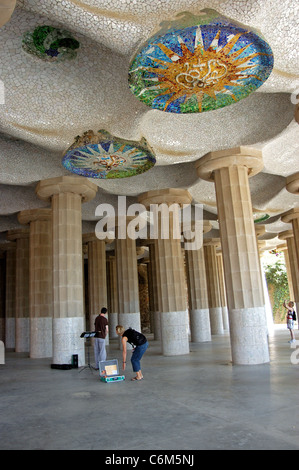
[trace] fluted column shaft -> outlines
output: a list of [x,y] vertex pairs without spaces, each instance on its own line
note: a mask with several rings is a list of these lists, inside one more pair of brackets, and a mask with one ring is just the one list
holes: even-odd
[[[118,230],[116,230],[115,251],[117,275],[118,297],[118,305],[119,309],[118,320],[120,325],[124,326],[125,330],[130,327],[138,331],[141,331],[141,323],[139,297],[138,274],[137,264],[136,245],[135,240],[128,237],[124,238],[118,238]],[[130,344],[127,348],[131,349]]]
[[5,306],[5,345],[6,349],[15,349],[16,323],[16,256],[16,242],[12,242],[5,244],[6,256],[6,265]]
[[[93,330],[96,316],[100,313],[102,307],[107,307],[107,284],[106,261],[106,254],[105,241],[96,238],[95,234],[83,234],[83,240],[87,243],[88,249],[88,283],[89,305],[90,329]],[[106,336],[106,344],[109,344],[109,335]]]
[[118,295],[117,280],[117,276],[116,261],[115,256],[109,256],[107,262],[107,275],[108,283],[107,281],[108,289],[107,287],[108,303],[108,309],[109,313],[108,317],[109,329],[109,336],[111,339],[118,338],[116,331],[116,327],[118,324],[118,310],[119,312],[118,303]]
[[191,342],[205,342],[211,340],[211,330],[209,312],[207,285],[203,245],[199,250],[186,250],[185,253],[187,272],[189,306],[190,318]]
[[[158,299],[160,312],[162,347],[164,356],[189,354],[189,337],[188,339],[189,326],[186,297],[184,262],[180,239],[176,237],[180,232],[179,214],[178,211],[181,204],[190,204],[192,199],[187,190],[175,190],[171,188],[167,190],[150,191],[139,196],[139,202],[153,209],[156,219],[157,238],[155,241],[155,253],[158,287]],[[170,208],[172,205],[172,210],[160,211],[158,207],[163,204]]]
[[286,240],[288,250],[291,276],[294,296],[294,300],[296,304],[296,311],[299,312],[299,271],[297,259],[296,247],[293,230],[287,230],[279,234],[279,239]]
[[37,209],[35,210],[26,210],[19,213],[18,218],[19,222],[23,224],[30,224],[29,255],[29,305],[30,327],[30,357],[35,358],[52,357],[52,330],[53,308],[52,269],[52,236],[51,213],[51,209]]
[[207,285],[209,307],[209,311],[211,328],[211,334],[213,335],[224,334],[223,324],[222,309],[218,271],[216,252],[216,247],[220,245],[219,240],[215,239],[204,239],[204,250],[205,262]]
[[15,352],[29,352],[30,348],[30,333],[29,310],[29,229],[21,229],[19,230],[10,230],[7,235],[8,240],[16,240],[16,289],[15,293],[16,299],[16,329],[15,331],[16,335]]

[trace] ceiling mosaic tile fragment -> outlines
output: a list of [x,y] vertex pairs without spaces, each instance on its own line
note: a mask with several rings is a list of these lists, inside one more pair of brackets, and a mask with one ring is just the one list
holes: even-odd
[[24,34],[22,44],[23,50],[32,55],[35,56],[44,61],[50,62],[70,60],[75,58],[80,45],[79,41],[74,38],[70,32],[47,25],[37,26],[33,32],[29,31]]
[[100,130],[95,134],[91,129],[81,136],[77,136],[75,142],[66,152],[62,161],[63,166],[68,170],[79,175],[90,178],[107,179],[125,178],[143,173],[151,168],[155,165],[156,161],[155,155],[143,137],[140,142],[135,142],[126,140],[113,136],[108,132],[104,130]]
[[265,221],[269,219],[270,217],[270,215],[266,213],[262,213],[254,212],[253,215],[254,223],[257,224]]
[[214,10],[204,9],[198,17],[185,12],[180,19],[167,23],[162,23],[161,30],[150,38],[141,48],[134,57],[129,68],[129,87],[136,97],[150,107],[167,112],[178,113],[197,113],[213,110],[227,106],[247,97],[265,82],[271,73],[273,66],[273,55],[270,47],[257,33],[243,25],[221,15]]

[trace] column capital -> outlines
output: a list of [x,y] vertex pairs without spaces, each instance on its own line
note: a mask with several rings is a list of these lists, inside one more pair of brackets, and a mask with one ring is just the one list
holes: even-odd
[[40,181],[37,186],[35,191],[37,196],[42,200],[46,201],[50,201],[52,196],[61,193],[71,193],[78,194],[82,197],[82,202],[88,202],[94,198],[98,189],[98,186],[88,180],[87,178],[79,176],[61,176],[63,177],[52,178]]
[[6,235],[7,240],[12,241],[19,239],[29,238],[29,234],[30,234],[29,228],[21,228],[23,229],[19,229],[9,230],[7,233],[7,237]]
[[[297,208],[293,208],[285,213],[281,216],[281,220],[286,223],[290,223],[294,220],[293,219],[299,218],[299,207]],[[299,184],[299,179],[298,182]]]
[[256,225],[254,226],[256,235],[257,239],[258,238],[266,233],[266,227],[263,225]]
[[206,238],[208,239],[203,239],[203,245],[206,246],[212,246],[219,247],[221,246],[221,242],[219,238]]
[[168,188],[166,189],[154,190],[143,193],[138,196],[138,202],[142,204],[149,209],[150,204],[160,204],[164,203],[168,205],[174,204],[178,204],[181,206],[184,204],[190,205],[192,201],[192,197],[188,191],[184,189],[176,188]]
[[289,238],[295,237],[294,236],[293,230],[288,230],[286,231],[281,232],[278,234],[278,238],[281,240],[287,240]]
[[288,192],[299,195],[299,172],[297,172],[291,175],[286,178],[286,188]]
[[12,242],[4,242],[0,244],[0,251],[5,252],[5,251],[14,250],[16,249],[16,244],[13,240]]
[[39,220],[42,221],[47,221],[51,220],[52,209],[51,211],[51,209],[37,208],[39,209],[26,210],[19,212],[17,217],[20,224],[25,225],[29,224],[31,222]]
[[196,166],[199,177],[205,180],[213,182],[214,180],[214,171],[231,166],[243,166],[247,167],[249,177],[253,176],[260,172],[263,168],[262,152],[258,149],[241,146],[240,147],[212,152],[210,152],[201,158],[196,162]]

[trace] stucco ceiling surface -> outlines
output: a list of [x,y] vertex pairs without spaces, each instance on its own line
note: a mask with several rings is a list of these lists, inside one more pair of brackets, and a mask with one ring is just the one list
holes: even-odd
[[[242,146],[257,148],[262,151],[264,166],[263,171],[249,180],[254,211],[270,214],[270,218],[265,223],[267,232],[263,237],[271,247],[277,242],[277,233],[291,227],[281,221],[279,216],[290,208],[299,206],[299,196],[286,191],[286,177],[299,171],[299,126],[294,117],[299,87],[298,19],[299,5],[296,0],[266,2],[262,0],[237,1],[217,0],[208,1],[182,0],[42,0],[20,0],[16,2],[0,0],[0,14],[6,23],[0,27],[0,78],[4,93],[4,101],[0,106],[0,235],[5,240],[5,231],[18,227],[17,215],[19,211],[49,206],[35,196],[35,187],[40,180],[70,174],[61,164],[62,156],[77,136],[90,129],[95,130],[103,129],[120,138],[139,141],[143,136],[156,154],[156,165],[150,170],[138,176],[112,180],[92,179],[99,186],[96,198],[82,206],[83,229],[92,230],[96,221],[95,210],[101,202],[117,205],[117,195],[127,196],[127,203],[136,202],[139,194],[153,189],[187,188],[193,198],[193,203],[203,203],[206,217],[214,221],[214,227],[217,231],[217,210],[214,184],[198,178],[195,163],[208,152]],[[271,47],[274,57],[274,68],[266,82],[246,98],[230,106],[204,113],[175,114],[149,108],[133,95],[128,86],[128,70],[132,58],[140,46],[159,29],[162,22],[173,21],[182,11],[198,15],[203,8],[210,8],[257,31]],[[41,25],[50,25],[68,30],[81,44],[75,59],[53,63],[45,62],[25,52],[22,46],[23,35]]]

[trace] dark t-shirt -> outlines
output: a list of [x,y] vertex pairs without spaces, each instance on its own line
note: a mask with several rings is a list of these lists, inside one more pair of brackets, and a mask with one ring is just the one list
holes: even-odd
[[136,331],[136,330],[129,328],[124,332],[122,336],[125,337],[123,336],[127,337],[128,341],[132,346],[136,346],[144,344],[147,340],[145,336],[141,333]]
[[97,333],[95,337],[105,339],[107,332],[106,326],[108,325],[108,321],[104,316],[100,315],[98,315],[95,320],[95,330]]

